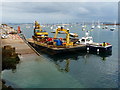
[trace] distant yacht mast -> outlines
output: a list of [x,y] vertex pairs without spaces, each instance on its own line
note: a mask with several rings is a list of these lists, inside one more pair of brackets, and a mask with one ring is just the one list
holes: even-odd
[[100,28],[100,23],[98,19],[98,23],[97,27]]
[[113,27],[109,29],[112,31],[114,31],[116,28],[116,22],[115,20]]
[[93,20],[91,29],[94,29],[95,27],[94,22]]
[[83,21],[82,28],[85,28],[85,23]]
[[116,27],[116,21],[114,21],[114,27]]
[[84,31],[86,27],[85,23],[83,21],[82,27],[82,31]]

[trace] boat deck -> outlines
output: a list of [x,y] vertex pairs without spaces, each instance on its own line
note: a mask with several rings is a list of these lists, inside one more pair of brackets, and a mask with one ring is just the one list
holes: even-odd
[[70,49],[83,47],[86,47],[86,45],[81,44],[67,47],[63,46],[60,46],[48,45],[46,43],[36,42],[34,40],[30,39],[28,39],[28,42],[36,44],[42,46],[47,47],[45,48],[50,48],[54,50],[57,50]]
[[72,46],[67,47],[65,46],[61,46],[51,45],[47,45],[47,43],[43,43],[35,41],[31,39],[29,39],[27,40],[30,45],[38,51],[39,51],[51,54],[68,53],[67,52],[69,53],[72,52],[80,51],[78,52],[89,52],[87,51],[92,52],[96,52],[103,53],[107,51],[108,53],[108,51],[112,51],[112,45],[105,46],[101,46],[100,43],[93,43],[88,45],[80,44],[75,44]]
[[29,44],[39,52],[42,52],[47,53],[53,55],[63,53],[68,53],[77,51],[81,52],[86,51],[86,45],[76,45],[68,47],[62,46],[46,45],[48,44],[45,43],[35,42],[31,39],[27,40]]

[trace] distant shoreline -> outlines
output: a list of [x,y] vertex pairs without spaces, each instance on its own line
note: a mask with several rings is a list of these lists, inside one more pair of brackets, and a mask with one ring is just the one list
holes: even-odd
[[120,24],[102,24],[105,25],[120,25]]

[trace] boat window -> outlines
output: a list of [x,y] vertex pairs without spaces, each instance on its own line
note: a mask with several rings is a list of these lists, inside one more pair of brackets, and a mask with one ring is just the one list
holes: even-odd
[[83,42],[85,42],[85,39],[80,40]]
[[90,41],[92,39],[89,38],[87,39],[86,40],[86,41]]
[[38,30],[36,30],[36,32],[41,32]]

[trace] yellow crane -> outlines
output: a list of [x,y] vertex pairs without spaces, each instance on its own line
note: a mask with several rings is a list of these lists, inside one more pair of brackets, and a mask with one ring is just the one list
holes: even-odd
[[57,68],[60,72],[69,72],[69,69],[70,59],[66,59],[65,62],[65,67],[63,68],[57,63],[55,63],[55,64]]
[[58,30],[57,28],[54,36],[54,38],[57,38],[57,36],[60,30],[61,31],[62,31],[66,33],[66,44],[64,45],[69,46],[73,46],[73,42],[70,42],[70,35],[69,30],[65,29],[62,27],[58,27]]
[[40,25],[36,20],[35,22],[34,35],[34,36],[41,37],[48,37],[48,33],[42,30],[42,29]]

